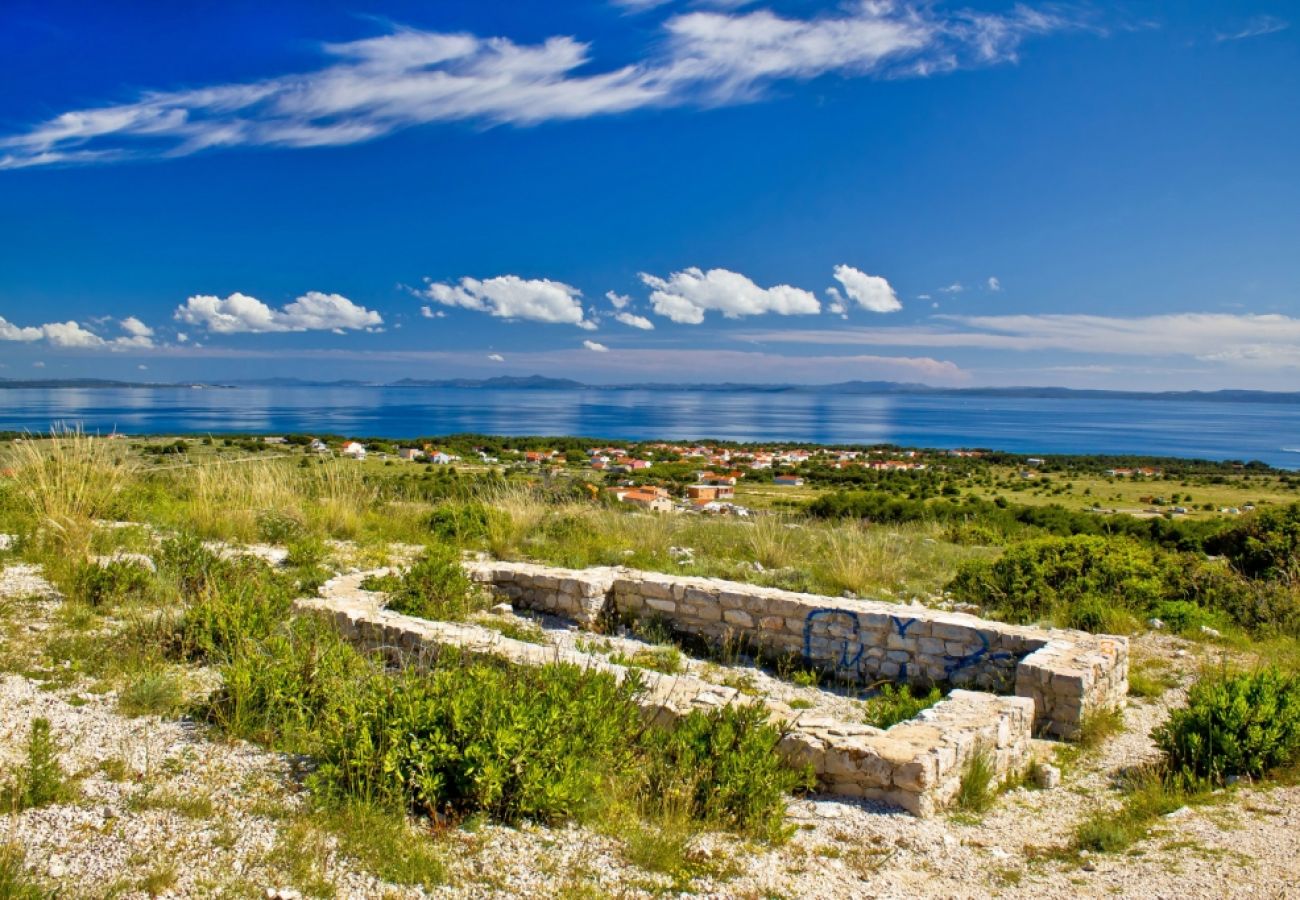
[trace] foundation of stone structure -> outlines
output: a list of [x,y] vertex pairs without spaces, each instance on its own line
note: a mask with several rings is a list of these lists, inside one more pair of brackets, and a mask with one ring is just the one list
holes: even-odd
[[[885,730],[799,711],[775,700],[756,701],[731,688],[688,675],[669,675],[637,669],[645,688],[635,698],[647,722],[665,726],[697,710],[706,711],[735,703],[763,702],[771,721],[784,731],[777,750],[793,764],[810,766],[822,792],[880,801],[926,817],[950,805],[960,789],[963,772],[975,754],[984,754],[994,770],[997,783],[1022,772],[1028,767],[1035,702],[1031,697],[1005,696],[959,689],[914,718]],[[479,625],[426,620],[383,610],[383,595],[359,589],[363,574],[351,574],[328,581],[318,597],[297,601],[299,610],[329,616],[347,639],[364,649],[382,652],[395,665],[425,667],[447,650],[502,659],[517,665],[570,664],[606,673],[621,681],[633,671],[594,654],[515,640]],[[550,576],[533,566],[526,581],[510,580],[518,591],[527,583],[532,602],[515,600],[518,605],[544,608],[591,624],[609,599],[594,588],[592,579]],[[504,571],[473,568],[480,581],[487,571]]]
[[714,579],[677,576],[618,568],[569,570],[524,563],[479,561],[466,564],[473,578],[517,606],[567,616],[588,627],[604,615],[630,619],[661,618],[675,630],[713,642],[734,641],[771,654],[797,656],[807,665],[832,672],[839,678],[866,683],[882,681],[947,684],[1032,700],[1035,732],[1065,739],[1076,739],[1087,716],[1123,706],[1127,693],[1128,639],[1076,631],[1009,625],[965,614],[937,611],[922,607],[812,595]]

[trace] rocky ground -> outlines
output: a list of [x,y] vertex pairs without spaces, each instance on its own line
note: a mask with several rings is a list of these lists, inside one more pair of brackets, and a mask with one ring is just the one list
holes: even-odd
[[[61,897],[248,896],[630,897],[675,895],[684,887],[705,897],[1078,897],[1289,897],[1300,890],[1300,787],[1236,787],[1216,803],[1176,811],[1129,854],[1062,860],[1049,852],[1065,844],[1075,824],[1095,809],[1119,804],[1111,785],[1116,774],[1153,757],[1150,732],[1182,698],[1177,687],[1155,700],[1131,700],[1124,733],[1066,765],[1064,785],[1051,791],[1016,789],[980,817],[957,815],[925,820],[867,804],[818,797],[791,801],[794,837],[778,849],[758,847],[718,834],[699,841],[691,852],[700,874],[685,886],[631,864],[620,841],[579,828],[473,826],[429,831],[427,839],[446,866],[444,883],[427,889],[385,884],[309,812],[299,781],[300,761],[221,737],[192,722],[122,715],[115,694],[86,681],[30,668],[31,653],[60,628],[60,600],[36,568],[11,562],[0,574],[0,657],[7,674],[0,674],[0,785],[21,761],[32,719],[45,717],[61,747],[61,765],[75,776],[67,800],[0,819],[0,842],[22,846],[29,875]],[[1183,682],[1213,649],[1160,634],[1137,639],[1134,659],[1159,659]]]

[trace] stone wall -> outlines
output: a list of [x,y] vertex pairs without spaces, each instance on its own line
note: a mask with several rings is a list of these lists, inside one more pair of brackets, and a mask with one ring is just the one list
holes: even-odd
[[[811,766],[821,791],[882,801],[925,817],[951,804],[957,793],[966,763],[978,752],[988,753],[999,781],[1027,767],[1034,706],[1031,699],[959,690],[915,718],[886,730],[797,711],[778,701],[762,700],[772,721],[785,731],[777,750],[794,764]],[[324,586],[319,597],[297,601],[300,610],[330,617],[345,637],[365,649],[383,652],[395,665],[426,666],[446,648],[505,659],[516,665],[571,664],[624,679],[630,671],[598,655],[519,641],[478,625],[430,621],[383,610],[383,596],[359,589],[362,573],[336,577]],[[756,702],[731,688],[688,675],[668,675],[638,669],[645,688],[636,699],[647,721],[666,726],[694,710],[708,710],[728,704]],[[595,594],[564,577],[553,584],[548,580],[530,584],[531,598],[559,592],[567,612],[590,607]]]
[[883,680],[945,683],[1030,698],[1034,704],[1036,729],[1060,737],[1075,738],[1087,714],[1123,705],[1127,690],[1128,646],[1126,638],[1004,624],[969,615],[873,601],[834,598],[713,579],[677,576],[618,568],[569,570],[524,563],[481,561],[466,564],[472,576],[518,606],[566,616],[588,627],[606,612],[638,618],[663,617],[678,631],[713,641],[737,640],[776,653],[797,654],[809,665],[833,671],[839,676],[867,683]]

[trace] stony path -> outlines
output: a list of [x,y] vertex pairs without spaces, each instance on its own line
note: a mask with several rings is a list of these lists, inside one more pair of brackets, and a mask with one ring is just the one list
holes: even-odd
[[[193,723],[121,715],[113,693],[94,693],[86,683],[61,684],[14,673],[0,675],[0,783],[19,761],[32,718],[47,717],[63,749],[61,763],[77,777],[72,800],[0,819],[0,841],[21,844],[31,873],[68,897],[265,896],[280,889],[344,897],[636,897],[670,894],[666,880],[627,864],[618,841],[576,827],[455,829],[429,837],[448,862],[449,882],[430,891],[382,883],[339,852],[332,838],[313,828],[295,777],[293,761],[244,743],[220,740]],[[861,803],[820,798],[793,801],[789,813],[798,830],[787,845],[770,851],[717,835],[701,840],[692,852],[703,869],[719,873],[693,882],[697,895],[722,898],[955,897],[1291,897],[1300,893],[1300,787],[1237,790],[1219,804],[1179,811],[1162,822],[1154,837],[1123,856],[1096,856],[1079,865],[1035,860],[1041,850],[1064,844],[1077,820],[1099,806],[1118,803],[1108,784],[1116,771],[1151,758],[1150,731],[1182,697],[1172,690],[1159,701],[1132,701],[1126,715],[1128,730],[1067,772],[1065,785],[1053,791],[1014,790],[978,821],[952,817],[924,820]],[[21,644],[41,641],[60,602],[34,567],[12,565],[0,572],[0,624],[6,659],[19,659]],[[1157,636],[1136,640],[1135,653],[1175,659],[1184,673],[1194,670],[1198,649],[1192,644],[1182,660],[1173,656],[1183,642]]]

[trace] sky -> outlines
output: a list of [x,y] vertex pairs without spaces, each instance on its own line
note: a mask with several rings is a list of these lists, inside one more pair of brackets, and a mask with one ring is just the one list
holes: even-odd
[[1300,4],[1260,0],[1074,4],[776,0],[588,0],[581,2],[142,0],[131,3],[7,0],[0,7],[0,379],[95,377],[155,381],[285,377],[378,380],[544,374],[595,383],[900,381],[949,386],[1040,385],[1122,389],[1300,388]]

